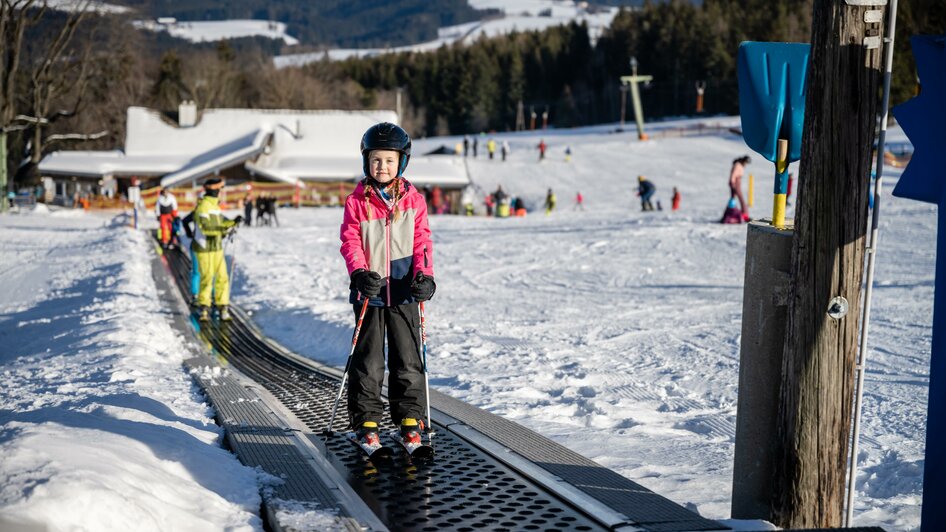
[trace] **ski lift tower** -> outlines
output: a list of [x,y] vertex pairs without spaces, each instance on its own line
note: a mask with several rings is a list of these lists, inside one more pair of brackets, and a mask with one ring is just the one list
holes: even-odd
[[620,78],[622,83],[628,85],[630,89],[639,139],[644,141],[648,138],[643,129],[643,115],[639,92],[638,83],[642,82],[650,84],[654,77],[647,75],[637,75],[638,60],[633,56],[630,58],[631,76],[623,76]]

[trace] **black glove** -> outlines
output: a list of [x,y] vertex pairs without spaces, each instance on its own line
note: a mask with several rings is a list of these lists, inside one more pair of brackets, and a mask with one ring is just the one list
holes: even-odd
[[243,223],[244,219],[242,215],[237,215],[234,221],[236,225],[240,225]]
[[351,274],[352,285],[356,289],[363,295],[367,297],[372,297],[376,296],[380,293],[382,285],[382,278],[378,273],[362,269],[358,269]]
[[426,301],[432,298],[436,289],[436,285],[432,276],[425,275],[423,272],[418,272],[411,286],[411,294],[415,300],[419,302]]

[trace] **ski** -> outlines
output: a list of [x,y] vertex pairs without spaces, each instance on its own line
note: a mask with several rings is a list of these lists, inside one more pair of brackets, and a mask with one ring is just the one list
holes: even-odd
[[346,436],[349,441],[364,452],[370,460],[381,459],[385,459],[390,458],[393,454],[393,449],[380,443],[372,445],[366,444],[360,441],[354,432],[349,432]]
[[422,443],[414,444],[405,442],[398,431],[396,430],[389,433],[390,437],[399,443],[404,450],[410,457],[423,459],[430,458],[434,455],[434,450],[432,446]]

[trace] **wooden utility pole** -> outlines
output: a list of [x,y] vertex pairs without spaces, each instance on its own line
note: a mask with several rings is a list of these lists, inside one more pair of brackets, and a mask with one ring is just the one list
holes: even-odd
[[789,302],[779,408],[779,443],[771,521],[784,528],[839,527],[842,522],[854,386],[854,368],[858,342],[871,158],[877,109],[881,59],[881,34],[886,0],[814,0],[805,120],[792,255],[792,296]]

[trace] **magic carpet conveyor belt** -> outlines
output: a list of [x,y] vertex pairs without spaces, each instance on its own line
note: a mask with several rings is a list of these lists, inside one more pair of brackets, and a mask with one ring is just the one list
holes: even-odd
[[[231,304],[232,322],[200,322],[186,314],[177,323],[201,340],[219,364],[254,382],[271,411],[280,412],[278,421],[259,419],[265,415],[236,412],[234,405],[249,405],[253,400],[210,396],[221,417],[231,420],[224,424],[233,451],[248,465],[259,466],[288,480],[276,493],[280,500],[316,501],[320,507],[332,506],[331,497],[341,500],[340,520],[348,519],[348,527],[413,531],[456,530],[651,530],[655,531],[728,530],[725,526],[705,518],[576,453],[517,424],[432,390],[430,401],[436,453],[431,460],[413,460],[399,452],[389,461],[374,463],[344,438],[344,404],[333,435],[325,435],[342,372],[294,354],[263,335],[239,307]],[[177,248],[160,255],[166,284],[180,310],[190,295],[190,259]],[[311,456],[299,458],[284,443],[277,445],[269,440],[285,437],[287,433],[303,441]],[[255,416],[254,420],[234,423],[234,418]],[[170,287],[168,279],[173,279],[177,291]],[[282,450],[268,458],[273,448]],[[201,384],[216,383],[211,377]],[[381,433],[395,428],[388,424]],[[292,529],[271,523],[274,528]]]

